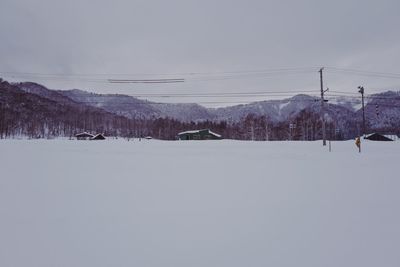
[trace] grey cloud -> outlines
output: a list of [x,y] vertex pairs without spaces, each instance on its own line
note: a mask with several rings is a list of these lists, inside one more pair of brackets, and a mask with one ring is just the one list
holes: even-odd
[[[397,13],[400,8],[399,1],[318,1],[314,0],[300,1],[177,1],[76,1],[17,1],[3,0],[0,12],[0,71],[78,74],[91,73],[164,73],[211,72],[266,69],[286,67],[331,66],[388,72],[400,73],[400,68],[397,63],[400,59],[400,37],[397,32],[400,25],[400,18]],[[147,92],[211,92],[277,90],[303,90],[318,89],[318,74],[311,74],[266,78],[254,78],[201,82],[188,82],[183,85],[153,86],[119,86],[76,80],[49,80],[30,78],[51,87],[64,89],[78,87],[100,92],[136,93]],[[356,84],[362,83],[375,89],[399,86],[400,80],[327,74],[327,83],[339,90],[352,90]],[[3,77],[18,80],[22,78],[3,75]],[[189,102],[198,99],[184,99]]]

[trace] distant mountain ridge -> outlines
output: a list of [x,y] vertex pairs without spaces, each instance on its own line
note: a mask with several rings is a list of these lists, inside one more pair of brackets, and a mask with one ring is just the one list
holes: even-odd
[[229,118],[230,120],[237,121],[239,120],[248,114],[254,114],[260,116],[267,116],[270,120],[278,122],[283,121],[289,119],[289,117],[294,116],[302,110],[315,104],[318,100],[317,98],[303,94],[300,94],[287,99],[279,100],[270,100],[253,102],[248,104],[219,108],[215,110],[218,118],[221,119]]
[[[117,124],[126,120],[126,118],[95,107],[82,105],[59,93],[34,83],[25,83],[20,87],[15,84],[11,84],[0,79],[0,138],[12,136],[28,136],[32,138],[38,138],[60,136],[72,136],[78,131],[88,129],[94,132],[102,132],[107,131],[111,133],[118,133],[120,129]],[[21,87],[25,88],[22,91]]]
[[[72,100],[76,103],[101,108],[107,111],[130,118],[168,117],[184,121],[211,120],[226,120],[237,121],[249,114],[262,115],[267,116],[274,121],[283,121],[296,114],[302,110],[319,102],[319,98],[301,94],[282,100],[272,100],[258,101],[246,104],[217,108],[207,108],[197,104],[185,103],[174,104],[168,103],[158,103],[140,99],[128,95],[116,94],[101,94],[93,93],[77,89],[67,90],[54,90],[48,89],[42,85],[29,82],[15,84],[22,90],[40,95],[40,96],[54,100],[66,101],[66,99]],[[351,108],[346,105],[342,105],[347,108]]]
[[[116,94],[98,94],[77,89],[69,90],[51,90],[39,84],[28,82],[14,84],[22,90],[49,99],[58,103],[79,106],[86,106],[101,109],[110,113],[132,119],[165,118],[170,118],[185,122],[195,121],[217,121],[238,122],[250,114],[258,116],[265,116],[269,120],[276,123],[294,120],[303,111],[319,114],[321,106],[319,98],[303,94],[280,100],[271,100],[259,101],[246,104],[217,108],[207,108],[197,104],[180,104],[158,103],[140,99],[128,95]],[[400,92],[387,91],[389,92],[372,95],[366,99],[366,114],[369,128],[391,128],[400,126]],[[361,118],[361,98],[342,97],[328,98],[330,102],[326,103],[326,119],[334,122],[341,127],[345,127],[350,123],[358,123]],[[379,115],[376,115],[376,105],[378,105]]]
[[92,93],[76,89],[73,90],[61,91],[57,91],[57,92],[79,103],[96,107],[101,108],[110,112],[130,118],[147,118],[168,117],[183,121],[193,121],[211,119],[215,119],[208,109],[197,104],[179,104],[157,103],[139,99],[131,96],[119,94],[100,94]]

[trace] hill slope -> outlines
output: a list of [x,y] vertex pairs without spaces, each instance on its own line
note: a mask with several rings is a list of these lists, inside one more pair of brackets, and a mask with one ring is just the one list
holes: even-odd
[[[156,103],[121,94],[96,94],[77,89],[64,91],[58,90],[51,90],[39,84],[29,82],[10,84],[3,82],[8,89],[3,91],[3,103],[13,107],[9,111],[18,114],[17,110],[25,108],[21,114],[25,114],[26,118],[41,117],[42,121],[51,120],[53,124],[60,118],[63,123],[67,121],[70,128],[75,124],[77,129],[84,129],[98,127],[98,123],[93,122],[95,116],[103,118],[98,120],[102,126],[107,120],[107,127],[103,125],[99,130],[104,129],[112,132],[112,125],[125,119],[125,129],[131,129],[130,123],[134,124],[141,129],[148,128],[150,122],[160,118],[171,118],[183,123],[195,122],[199,123],[199,127],[214,127],[217,122],[230,124],[233,129],[226,128],[227,131],[236,131],[236,134],[227,134],[234,138],[252,139],[254,135],[254,130],[248,129],[254,127],[256,120],[257,128],[263,129],[264,133],[260,133],[258,139],[267,138],[266,124],[273,124],[279,129],[277,139],[281,139],[291,135],[288,131],[289,124],[296,122],[302,130],[296,129],[298,140],[312,140],[320,136],[320,119],[321,109],[319,98],[302,94],[281,100],[274,100],[260,101],[247,104],[220,108],[208,108],[195,104],[176,104]],[[334,132],[342,138],[351,138],[362,131],[362,112],[359,98],[349,97],[328,97],[329,101],[326,105],[326,120],[329,127],[328,131]],[[366,104],[367,132],[380,131],[398,133],[400,128],[400,92],[388,92],[367,96]],[[162,129],[166,127],[164,122],[157,122],[157,136],[161,136]],[[126,120],[137,120],[145,124],[137,126],[138,122],[127,122]],[[173,137],[174,127],[167,126],[171,131],[168,136]],[[14,96],[5,96],[6,92],[10,93],[14,92]],[[313,138],[307,139],[310,131]],[[121,125],[115,127],[121,129]],[[248,133],[253,130],[253,134]],[[79,114],[80,118],[75,117]],[[75,118],[74,122],[71,118]],[[136,135],[140,135],[139,131]]]
[[110,113],[105,110],[84,105],[77,103],[66,97],[39,85],[30,83],[23,85],[24,90],[21,89],[21,85],[11,84],[5,81],[0,81],[0,137],[18,136],[22,135],[34,138],[40,137],[69,136],[73,135],[80,131],[86,130],[96,132],[104,132],[110,134],[117,134],[120,130],[119,123],[126,120],[126,118]]

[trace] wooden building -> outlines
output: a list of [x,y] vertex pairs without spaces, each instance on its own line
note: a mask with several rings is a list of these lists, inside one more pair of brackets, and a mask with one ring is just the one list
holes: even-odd
[[85,132],[77,134],[74,136],[78,139],[76,140],[89,140],[94,137],[92,134]]
[[365,138],[365,139],[375,141],[394,141],[394,139],[389,136],[380,134],[378,133],[374,133],[367,135]]
[[94,136],[89,140],[105,140],[106,139],[104,135],[102,134],[98,134]]
[[200,130],[192,130],[179,133],[178,134],[178,139],[181,140],[218,140],[222,139],[222,136],[218,134],[213,132],[209,129],[204,129]]

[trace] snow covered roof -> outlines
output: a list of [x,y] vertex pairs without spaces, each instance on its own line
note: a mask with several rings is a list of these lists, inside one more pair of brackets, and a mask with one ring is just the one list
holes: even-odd
[[215,136],[219,138],[223,137],[222,136],[208,129],[204,129],[200,130],[191,130],[178,133],[178,135],[193,134],[199,133],[205,131],[206,131],[210,134]]
[[366,134],[365,139],[369,139],[374,136],[382,136],[393,141],[397,140],[398,138],[398,136],[393,134],[393,135],[388,134],[372,133],[367,135]]
[[78,137],[93,137],[93,135],[89,133],[85,132],[81,133],[79,133],[74,136]]
[[216,133],[209,130],[209,133],[217,137],[221,138],[222,136]]
[[189,134],[199,133],[201,131],[199,130],[189,130],[191,131],[186,131],[178,133],[178,135]]

